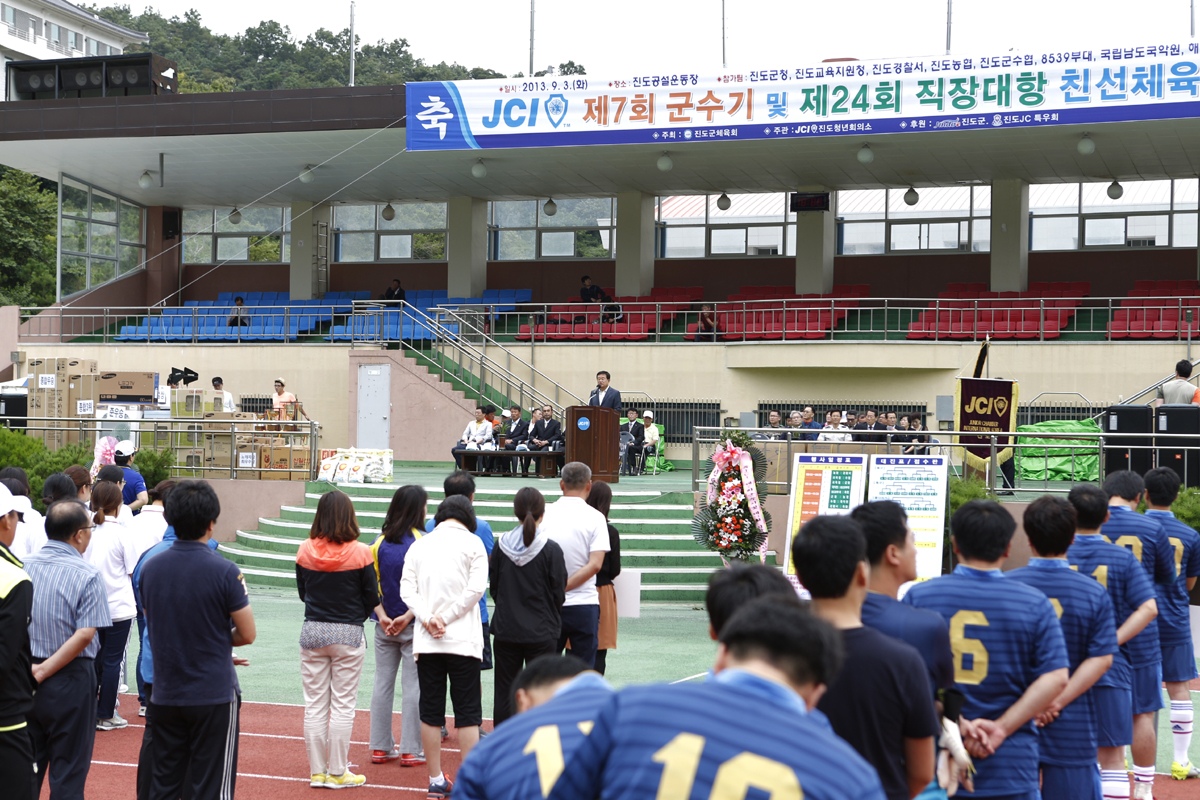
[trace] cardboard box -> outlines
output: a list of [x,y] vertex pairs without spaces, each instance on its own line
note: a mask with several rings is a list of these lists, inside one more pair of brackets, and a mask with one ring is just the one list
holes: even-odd
[[156,403],[156,393],[158,385],[158,374],[151,372],[100,372],[96,379],[98,402],[152,405]]
[[171,435],[175,446],[192,449],[203,449],[205,442],[204,425],[197,421],[193,423],[189,422],[174,423],[175,432]]
[[286,446],[264,447],[261,450],[260,465],[263,471],[261,475],[261,480],[290,480],[290,475],[286,470],[290,470],[291,448]]
[[234,465],[238,479],[245,479],[258,480],[262,478],[260,473],[263,449],[261,445],[250,443],[237,443],[234,452],[237,460]]
[[98,401],[98,388],[96,384],[96,375],[89,373],[75,373],[67,376],[66,416],[74,418],[81,417],[94,418]]
[[[228,431],[231,427],[235,430],[241,432],[252,432],[255,426],[254,422],[257,418],[255,414],[247,412],[234,412],[208,411],[203,414],[204,421],[211,424],[206,425],[206,430],[213,434],[219,431]],[[235,421],[240,421],[231,425]]]
[[213,393],[212,389],[194,388],[182,388],[172,390],[170,402],[172,417],[177,418],[202,417],[213,410]]
[[205,459],[204,450],[197,448],[180,448],[175,451],[175,464],[174,477],[187,478],[200,478],[205,467]]

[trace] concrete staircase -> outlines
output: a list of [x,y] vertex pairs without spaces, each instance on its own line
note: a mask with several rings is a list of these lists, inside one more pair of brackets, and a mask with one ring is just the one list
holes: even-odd
[[[690,533],[692,510],[690,494],[616,489],[610,519],[621,536],[622,568],[642,570],[642,602],[666,601],[702,603],[709,574],[722,567],[720,558],[698,547]],[[259,518],[257,530],[239,530],[236,542],[220,544],[220,552],[241,566],[249,585],[295,589],[294,564],[300,541],[307,538],[321,494],[334,488],[329,484],[309,482],[304,506],[284,506],[278,518]],[[367,485],[343,487],[354,499],[362,540],[369,543],[377,537],[395,486]],[[512,513],[512,499],[518,487],[491,486],[487,479],[481,481],[475,500],[476,512],[499,534],[517,525]],[[428,513],[432,516],[443,495],[440,488],[426,487],[430,497]],[[543,491],[550,503],[561,494],[549,481]],[[774,556],[768,556],[768,564],[774,564]]]

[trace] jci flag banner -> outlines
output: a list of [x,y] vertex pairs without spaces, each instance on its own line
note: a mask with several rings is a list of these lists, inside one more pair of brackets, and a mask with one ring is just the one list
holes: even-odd
[[410,83],[406,85],[406,149],[416,151],[631,143],[676,145],[694,141],[764,139],[1056,125],[1200,117],[1200,42],[1163,42],[1136,46],[1019,54],[1013,53],[818,64],[761,63],[741,72],[713,75],[678,72],[597,78],[576,75],[494,80]]
[[[964,445],[964,459],[967,465],[978,470],[986,470],[990,462],[991,435],[1014,432],[1018,400],[1018,384],[1014,381],[994,379],[959,378],[955,397],[956,405],[955,426],[957,430],[965,432],[977,432],[978,435],[963,435],[958,438],[959,443]],[[1012,436],[998,436],[996,440],[998,448],[998,464],[1012,457]]]

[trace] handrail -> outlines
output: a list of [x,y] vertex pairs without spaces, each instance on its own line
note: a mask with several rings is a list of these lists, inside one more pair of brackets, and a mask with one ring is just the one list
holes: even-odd
[[[1149,392],[1157,389],[1169,381],[1174,380],[1177,376],[1173,373],[1172,375],[1162,379],[1123,400],[1122,404],[1134,404],[1128,402],[1142,396]],[[1188,382],[1194,383],[1200,378],[1200,374],[1195,374],[1188,378]],[[1200,363],[1200,359],[1190,362],[1193,367]]]

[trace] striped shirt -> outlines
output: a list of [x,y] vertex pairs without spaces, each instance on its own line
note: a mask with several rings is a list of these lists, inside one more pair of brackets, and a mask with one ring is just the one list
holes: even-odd
[[1156,585],[1159,614],[1157,620],[1160,643],[1165,646],[1186,644],[1191,638],[1189,600],[1187,580],[1200,576],[1200,535],[1188,525],[1176,519],[1173,512],[1149,509],[1144,514],[1159,521],[1168,539],[1174,560],[1177,577],[1171,585]]
[[[34,590],[32,621],[29,628],[32,654],[35,660],[45,660],[58,651],[77,630],[90,627],[101,628],[111,626],[107,595],[99,570],[84,560],[77,550],[65,542],[50,539],[39,552],[26,558],[25,569],[33,583]],[[81,657],[94,658],[99,648],[98,639],[94,638],[81,653]]]
[[[1111,543],[1129,550],[1141,565],[1150,581],[1156,585],[1169,585],[1175,582],[1174,551],[1158,520],[1135,512],[1126,506],[1114,505],[1109,507],[1110,520],[1102,525],[1099,533]],[[1161,663],[1161,651],[1158,620],[1156,618],[1122,647],[1134,668]]]
[[[1069,667],[1063,635],[1053,607],[1045,593],[1008,578],[998,570],[986,571],[958,565],[953,573],[914,585],[901,602],[941,613],[949,626],[956,685],[967,697],[962,713],[969,719],[997,719],[1020,699],[1027,689],[1043,674]],[[975,796],[1037,794],[1039,787],[1038,734],[1030,721],[1006,739],[996,753],[976,763]]]
[[[1007,577],[1034,587],[1047,595],[1058,614],[1066,644],[1070,670],[1074,673],[1084,660],[1118,653],[1118,648],[1112,603],[1103,587],[1096,581],[1073,570],[1066,559],[1031,558],[1028,566],[1009,572]],[[1097,726],[1092,693],[1088,691],[1064,708],[1058,718],[1040,730],[1040,763],[1066,767],[1091,765],[1096,762]]]

